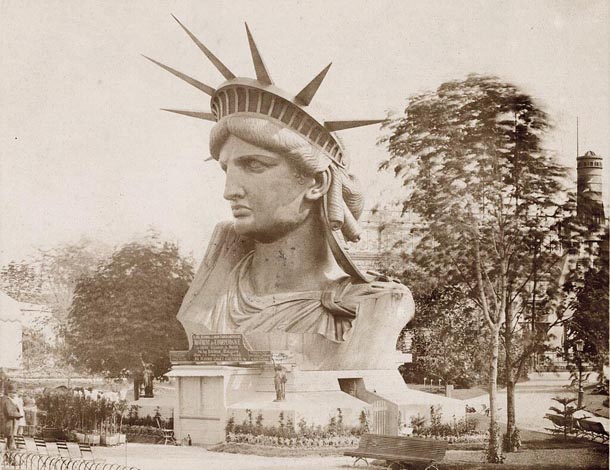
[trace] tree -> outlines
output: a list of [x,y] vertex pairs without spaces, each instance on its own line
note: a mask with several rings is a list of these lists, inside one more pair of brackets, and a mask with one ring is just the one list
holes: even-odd
[[39,323],[32,326],[23,328],[22,337],[23,365],[26,372],[33,373],[39,373],[42,371],[47,371],[55,365],[52,360],[53,346],[48,341],[44,333],[44,324]]
[[99,263],[110,255],[110,250],[105,245],[83,238],[79,242],[62,244],[49,249],[39,251],[36,261],[45,302],[50,307],[61,328],[65,328],[75,288],[79,279],[83,276],[87,276],[94,273]]
[[[54,319],[52,323],[56,337],[47,350],[48,355],[52,357],[54,365],[61,369],[70,369],[69,358],[64,341],[68,314],[77,281],[80,277],[93,273],[101,260],[108,256],[110,250],[104,245],[84,238],[76,243],[65,243],[46,249],[40,249],[28,261],[11,262],[0,270],[0,285],[3,291],[19,301],[44,305],[53,315]],[[35,360],[31,364],[42,364]]]
[[25,261],[18,262],[12,261],[0,269],[0,290],[1,290],[15,300],[21,302],[38,303],[43,299],[42,288],[42,281],[35,266]]
[[155,237],[149,237],[146,241],[129,243],[114,253],[108,262],[100,265],[94,274],[80,279],[77,283],[69,315],[68,345],[77,362],[92,372],[117,376],[125,369],[135,370],[141,366],[142,360],[153,363],[156,377],[162,375],[169,368],[169,350],[185,348],[187,344],[184,330],[175,317],[193,276],[193,269],[190,262],[180,257],[177,245],[167,242],[161,242]]
[[568,338],[564,347],[575,349],[574,345],[577,340],[584,340],[583,359],[593,363],[602,380],[604,375],[603,367],[608,364],[609,323],[608,314],[608,306],[609,298],[608,294],[610,278],[609,271],[609,229],[605,225],[599,243],[592,247],[596,251],[590,254],[590,264],[586,269],[583,276],[568,288],[575,293],[570,303],[573,313],[567,322]]
[[407,188],[402,210],[417,214],[423,225],[415,234],[421,238],[411,258],[439,285],[460,285],[479,309],[489,330],[490,346],[489,368],[490,424],[489,461],[501,462],[497,429],[497,375],[501,332],[505,346],[508,402],[507,434],[512,435],[515,427],[513,370],[515,335],[533,277],[552,279],[551,270],[560,263],[559,241],[553,229],[564,172],[541,146],[544,134],[549,128],[548,117],[527,94],[495,77],[470,75],[466,79],[444,83],[436,91],[420,93],[410,98],[404,115],[385,124],[390,133],[379,141],[388,146],[389,156],[380,169],[392,170]]
[[417,316],[408,324],[406,330],[411,334],[413,362],[403,367],[403,377],[421,381],[424,377],[440,379],[446,384],[454,384],[461,387],[469,387],[479,382],[484,365],[481,353],[485,346],[481,331],[483,327],[481,317],[476,307],[458,285],[439,288],[428,295],[416,295],[415,300]]

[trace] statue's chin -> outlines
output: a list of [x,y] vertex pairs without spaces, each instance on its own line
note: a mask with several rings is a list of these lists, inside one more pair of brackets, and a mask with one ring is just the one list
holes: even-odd
[[270,227],[261,227],[255,226],[247,221],[236,218],[234,221],[234,230],[239,235],[253,240],[257,242],[266,244],[274,242],[286,236],[295,230],[303,221],[293,222],[279,222]]
[[258,242],[263,243],[268,243],[272,242],[278,238],[273,234],[274,230],[262,230],[259,228],[255,227],[251,224],[246,222],[239,219],[234,219],[234,229],[236,233],[240,236],[251,239]]

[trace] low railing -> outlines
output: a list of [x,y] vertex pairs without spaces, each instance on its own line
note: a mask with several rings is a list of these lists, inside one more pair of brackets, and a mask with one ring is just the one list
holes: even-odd
[[36,470],[44,469],[47,470],[140,470],[137,468],[112,463],[98,462],[90,460],[63,457],[58,455],[46,455],[33,452],[6,450],[3,456],[1,469]]

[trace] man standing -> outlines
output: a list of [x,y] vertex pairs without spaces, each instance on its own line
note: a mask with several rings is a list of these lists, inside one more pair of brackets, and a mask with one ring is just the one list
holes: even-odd
[[14,434],[19,436],[23,435],[26,424],[24,405],[24,402],[22,396],[22,391],[20,391],[11,396],[13,403],[17,405],[19,412],[21,416],[18,420],[15,421],[15,432]]
[[16,433],[17,422],[22,416],[22,415],[16,402],[16,389],[14,384],[9,383],[7,387],[7,394],[0,399],[0,410],[4,423],[3,431],[5,436],[7,439],[7,449],[15,449],[14,437]]

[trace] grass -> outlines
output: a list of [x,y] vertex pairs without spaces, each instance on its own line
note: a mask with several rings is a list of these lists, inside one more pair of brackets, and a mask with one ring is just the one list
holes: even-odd
[[583,404],[586,410],[599,416],[609,418],[609,410],[608,406],[603,405],[604,400],[608,399],[608,395],[590,394],[594,386],[585,387],[585,392],[584,397]]
[[580,466],[549,464],[542,464],[538,463],[534,464],[529,464],[525,463],[521,464],[490,464],[486,463],[458,462],[452,462],[448,463],[443,463],[438,465],[439,470],[576,470],[607,470],[607,465],[603,464],[595,464]]
[[237,454],[265,456],[268,457],[283,457],[292,458],[310,456],[319,456],[323,457],[334,456],[343,456],[343,453],[351,448],[322,447],[316,448],[292,448],[272,447],[243,443],[222,443],[208,448],[209,451]]
[[[477,387],[473,387],[471,388],[459,388],[453,389],[451,396],[453,398],[463,400],[487,394],[487,390]],[[432,386],[420,384],[407,384],[408,388],[413,390],[417,390],[440,395],[445,396],[445,386],[443,385],[439,391],[438,386]]]

